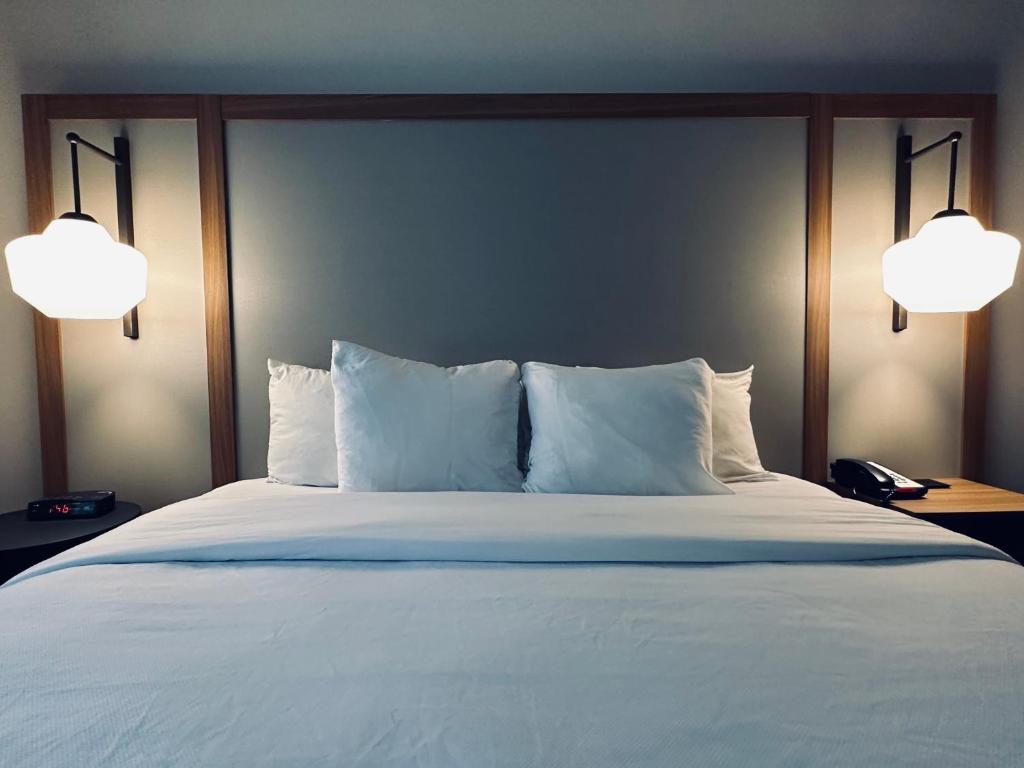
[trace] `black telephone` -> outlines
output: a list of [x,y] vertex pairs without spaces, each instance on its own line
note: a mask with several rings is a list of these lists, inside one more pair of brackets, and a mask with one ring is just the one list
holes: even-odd
[[836,484],[852,491],[854,496],[864,496],[877,501],[887,502],[896,498],[904,500],[923,498],[927,493],[928,486],[909,479],[875,462],[866,460],[845,458],[836,460],[831,466],[832,477]]

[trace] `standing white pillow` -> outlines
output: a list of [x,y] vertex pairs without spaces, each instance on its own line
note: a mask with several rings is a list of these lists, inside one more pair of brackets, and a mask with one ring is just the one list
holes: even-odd
[[695,359],[674,364],[622,369],[574,368],[531,362],[522,367],[533,433],[525,488],[527,492],[558,493],[646,495],[699,495],[732,494],[731,490],[712,475],[712,430],[711,417],[713,372],[702,359]]
[[339,491],[520,491],[522,478],[517,465],[518,416],[520,395],[518,365],[508,360],[448,368],[392,357],[352,343],[334,340],[331,375],[335,394],[335,426]]
[[723,482],[774,479],[773,475],[765,471],[760,461],[750,417],[751,398],[749,393],[754,367],[750,367],[742,371],[727,373],[714,373],[712,402],[713,458],[712,468],[715,476]]
[[283,363],[272,359],[268,361],[269,381],[270,427],[267,462],[268,477],[271,481],[294,485],[331,486],[337,485],[337,461],[334,431],[334,396],[329,371]]

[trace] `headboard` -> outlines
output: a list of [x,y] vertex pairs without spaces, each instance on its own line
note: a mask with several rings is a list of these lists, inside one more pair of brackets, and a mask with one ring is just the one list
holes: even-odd
[[[198,146],[213,485],[263,473],[266,447],[266,356],[326,367],[330,338],[348,338],[395,354],[446,365],[495,358],[613,366],[646,364],[700,355],[721,371],[756,364],[753,416],[766,465],[820,481],[825,479],[828,424],[829,292],[833,120],[838,117],[960,117],[972,120],[971,211],[984,221],[990,216],[993,97],[973,95],[896,96],[804,94],[512,94],[385,96],[24,96],[27,179],[31,228],[39,232],[54,214],[48,122],[55,119],[194,119]],[[36,326],[45,486],[52,491],[68,485],[59,324],[37,315]],[[983,440],[987,313],[981,311],[965,322],[963,465],[967,476],[978,470]]]
[[268,424],[266,359],[270,357],[328,368],[331,338],[347,338],[400,356],[448,365],[498,358],[621,367],[704,356],[719,371],[756,364],[754,422],[769,466],[799,474],[802,411],[805,257],[805,125],[799,119],[661,119],[470,121],[248,121],[228,124],[227,144],[240,476],[265,477]]

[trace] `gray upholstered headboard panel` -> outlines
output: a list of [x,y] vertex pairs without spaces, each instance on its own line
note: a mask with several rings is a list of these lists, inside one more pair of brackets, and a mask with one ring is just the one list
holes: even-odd
[[756,364],[753,420],[766,467],[799,475],[801,454],[806,218],[806,122],[798,119],[647,119],[476,121],[238,121],[226,125],[240,477],[264,475],[268,432],[266,357],[327,367],[331,338],[346,338],[398,355],[446,365],[497,358],[611,366],[639,365],[702,356],[720,371]]

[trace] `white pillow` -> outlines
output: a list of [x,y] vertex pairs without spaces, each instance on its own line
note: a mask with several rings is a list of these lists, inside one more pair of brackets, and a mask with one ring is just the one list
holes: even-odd
[[269,381],[270,427],[267,462],[268,476],[271,481],[294,485],[331,486],[337,485],[337,462],[334,431],[334,397],[329,371],[282,363],[272,359],[268,361]]
[[529,362],[522,367],[533,431],[528,472],[524,488],[527,492],[644,495],[698,495],[731,494],[731,490],[711,475],[712,441],[711,409],[713,372],[702,359],[695,359],[674,364],[624,369],[576,368]]
[[349,342],[334,341],[331,374],[335,395],[335,422],[338,482],[340,491],[521,491],[522,477],[517,465],[517,431],[520,388],[518,365],[508,360],[447,368],[395,358]]
[[749,392],[754,368],[751,366],[745,370],[729,373],[715,373],[712,392],[713,472],[716,477],[724,482],[773,479],[774,476],[764,470],[759,458],[750,416],[751,399]]

